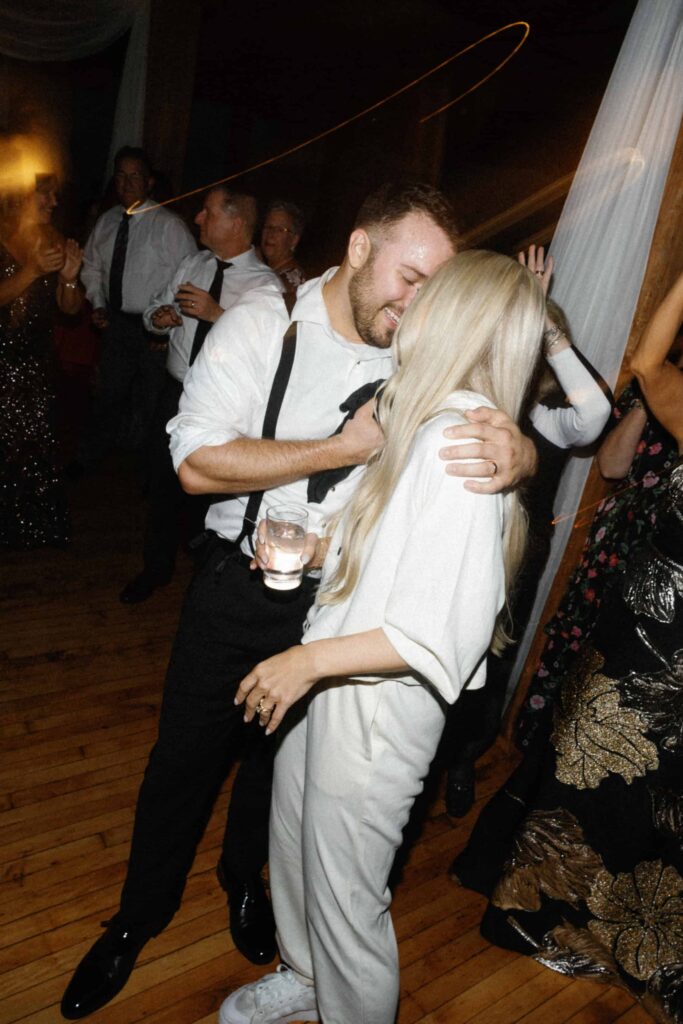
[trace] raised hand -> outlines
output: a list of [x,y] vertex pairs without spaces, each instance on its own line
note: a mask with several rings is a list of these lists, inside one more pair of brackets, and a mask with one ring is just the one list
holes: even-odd
[[61,279],[66,283],[74,283],[78,276],[81,266],[83,258],[83,252],[81,248],[74,239],[67,239],[64,248],[64,262],[60,272]]
[[64,247],[57,245],[44,246],[39,238],[31,254],[31,262],[38,276],[62,270],[65,260],[65,256]]
[[518,254],[518,262],[522,265],[527,267],[530,271],[536,275],[545,294],[547,294],[554,267],[553,257],[549,256],[546,261],[543,245],[538,247],[533,244],[529,246],[528,255],[521,251]]

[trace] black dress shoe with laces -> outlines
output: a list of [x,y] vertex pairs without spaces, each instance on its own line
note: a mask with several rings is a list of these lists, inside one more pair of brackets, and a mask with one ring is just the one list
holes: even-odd
[[257,873],[244,880],[237,879],[219,863],[216,870],[219,883],[228,896],[230,931],[236,947],[247,959],[256,964],[270,963],[275,957],[277,950],[275,939],[275,924],[272,909],[261,876]]
[[170,581],[169,577],[159,577],[143,571],[127,583],[120,593],[119,598],[122,603],[127,604],[135,604],[144,602],[151,596],[156,589],[167,585]]
[[141,950],[154,933],[148,929],[132,928],[112,922],[80,962],[63,996],[60,1009],[63,1017],[69,1020],[78,1020],[96,1011],[112,1000],[125,985]]

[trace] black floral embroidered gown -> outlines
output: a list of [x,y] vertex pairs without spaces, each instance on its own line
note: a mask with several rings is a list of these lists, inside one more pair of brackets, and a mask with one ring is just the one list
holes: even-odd
[[[0,308],[0,547],[28,548],[49,544],[63,546],[69,540],[69,518],[58,466],[58,454],[54,428],[54,354],[52,342],[55,310],[55,275],[37,278],[18,298]],[[9,252],[0,244],[0,278],[12,277],[20,268]]]
[[496,944],[516,949],[563,973],[600,979],[628,987],[657,1021],[683,1023],[683,459],[672,470],[668,489],[660,498],[656,533],[631,562],[622,584],[605,603],[591,646],[583,650],[576,670],[563,682],[545,740],[538,736],[523,763],[482,812],[467,848],[454,862],[451,873],[465,885],[489,895],[490,902],[482,922],[482,934]]
[[[562,680],[574,666],[578,653],[592,635],[603,599],[609,588],[624,573],[632,551],[653,532],[661,495],[666,489],[670,472],[677,459],[677,448],[673,438],[648,411],[648,417],[632,463],[625,478],[615,484],[613,492],[602,500],[597,509],[577,567],[569,582],[557,612],[544,628],[548,638],[521,708],[517,726],[517,743],[523,751],[530,746],[543,718],[547,717]],[[616,426],[644,397],[635,379],[622,393],[612,412],[612,427]]]

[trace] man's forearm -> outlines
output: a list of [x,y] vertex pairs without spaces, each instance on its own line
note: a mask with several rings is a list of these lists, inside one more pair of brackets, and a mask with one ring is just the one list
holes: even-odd
[[238,439],[222,445],[201,447],[187,457],[178,469],[179,481],[188,493],[221,493],[230,494],[266,490],[305,478],[316,472],[359,464],[358,453],[349,446],[340,433],[331,437],[315,441],[280,441],[264,439]]

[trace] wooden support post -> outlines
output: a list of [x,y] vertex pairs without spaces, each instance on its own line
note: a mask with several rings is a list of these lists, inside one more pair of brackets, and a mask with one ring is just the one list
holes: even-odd
[[145,147],[154,166],[167,175],[176,191],[181,189],[193,94],[197,47],[201,23],[201,3],[188,3],[183,0],[152,0],[150,26],[145,114]]
[[[672,158],[637,306],[615,391],[619,394],[630,378],[629,365],[631,356],[645,327],[683,267],[683,129],[679,129],[678,137]],[[510,704],[502,733],[510,741],[518,713],[544,647],[546,638],[543,627],[556,613],[570,578],[577,566],[584,543],[592,522],[595,507],[608,492],[608,485],[604,482],[594,461],[578,505],[587,514],[579,515],[548,597],[514,697]]]

